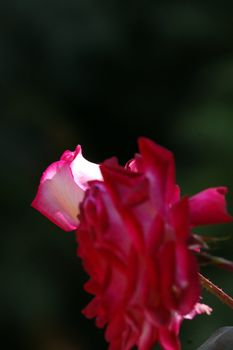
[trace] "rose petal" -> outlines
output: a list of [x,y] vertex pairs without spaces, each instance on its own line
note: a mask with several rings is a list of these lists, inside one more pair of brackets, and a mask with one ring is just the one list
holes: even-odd
[[193,196],[189,199],[190,213],[190,221],[193,226],[209,224],[215,224],[219,223],[232,222],[232,217],[227,213],[226,206],[225,196],[227,192],[227,187],[218,187],[216,188],[210,188],[203,191]]
[[60,160],[50,165],[43,174],[36,197],[32,203],[32,206],[39,211],[53,222],[64,230],[67,231],[75,230],[80,222],[77,217],[79,213],[79,205],[83,198],[85,190],[89,187],[88,182],[92,180],[102,180],[102,176],[100,170],[99,165],[88,161],[82,156],[81,146],[79,144],[73,153],[68,150],[63,153]]
[[178,201],[172,206],[170,210],[171,214],[171,218],[175,231],[177,240],[182,240],[187,241],[188,237],[189,239],[190,229],[189,208],[188,203],[188,199],[189,198],[185,197]]
[[76,229],[79,222],[77,217],[79,210],[79,204],[84,195],[84,191],[78,187],[74,180],[69,164],[62,160],[50,165],[45,171],[42,177],[37,194],[31,205],[40,212],[65,231],[70,231]]
[[142,156],[141,162],[144,171],[150,179],[152,192],[154,193],[155,204],[158,208],[172,202],[177,191],[175,183],[175,170],[173,154],[166,149],[156,144],[150,140],[146,138],[141,137],[139,140],[139,149]]
[[74,158],[70,164],[70,165],[74,179],[74,180],[79,187],[85,191],[88,187],[88,181],[95,180],[102,180],[103,178],[100,169],[99,165],[86,160],[82,155],[81,147],[79,144],[76,149]]
[[176,333],[164,327],[160,329],[159,334],[160,342],[164,350],[180,350],[181,348],[181,346],[178,338]]
[[194,306],[193,310],[189,313],[184,316],[185,319],[193,319],[196,315],[203,314],[211,315],[211,314],[213,310],[212,308],[205,304],[200,303],[196,303]]

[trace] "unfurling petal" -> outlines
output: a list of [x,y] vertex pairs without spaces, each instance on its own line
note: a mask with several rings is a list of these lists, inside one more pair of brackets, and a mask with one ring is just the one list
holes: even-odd
[[44,173],[42,177],[38,191],[36,196],[32,203],[32,206],[65,231],[70,231],[76,229],[78,225],[78,220],[77,216],[79,211],[78,206],[84,195],[84,191],[75,184],[69,165],[63,161],[59,161],[50,165]]
[[78,218],[79,210],[79,205],[83,198],[85,190],[88,188],[88,181],[97,179],[101,180],[102,176],[99,169],[99,166],[86,160],[82,155],[80,146],[77,146],[75,152],[65,151],[61,157],[61,160],[51,164],[45,171],[42,176],[37,194],[32,203],[32,206],[65,231],[75,230],[78,226],[79,222]]
[[228,222],[232,222],[232,217],[227,213],[226,206],[225,196],[227,192],[227,187],[218,187],[216,188],[210,188],[203,191],[193,196],[189,199],[190,213],[190,221],[193,226],[209,224],[215,224]]

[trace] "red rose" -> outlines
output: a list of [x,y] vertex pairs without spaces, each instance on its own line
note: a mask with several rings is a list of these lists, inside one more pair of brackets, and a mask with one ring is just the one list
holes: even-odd
[[135,345],[140,350],[149,350],[157,340],[165,350],[181,349],[178,338],[179,326],[183,318],[195,313],[196,304],[199,300],[200,292],[197,261],[189,246],[192,224],[218,221],[216,218],[221,211],[219,219],[223,221],[230,220],[225,211],[224,191],[209,190],[190,199],[186,198],[180,199],[178,188],[175,183],[173,154],[147,139],[141,138],[139,142],[140,154],[124,168],[120,166],[113,160],[104,163],[100,166],[104,181],[93,181],[86,193],[80,211],[80,224],[77,231],[78,255],[82,258],[84,267],[91,279],[85,285],[85,290],[94,295],[94,298],[84,311],[85,316],[89,318],[95,317],[97,326],[102,327],[106,325],[106,339],[110,344],[110,350],[130,350]]
[[37,195],[33,202],[35,208],[65,230],[77,229],[78,254],[82,259],[85,270],[91,276],[84,288],[95,297],[83,311],[87,318],[96,318],[97,327],[106,327],[106,339],[110,344],[109,350],[129,350],[136,346],[141,350],[150,350],[157,341],[166,350],[179,350],[180,346],[178,335],[181,322],[185,318],[192,318],[197,314],[205,312],[209,314],[211,310],[208,306],[198,303],[200,295],[200,287],[197,263],[195,253],[201,250],[202,241],[192,234],[192,229],[195,225],[233,221],[227,213],[225,200],[226,188],[222,187],[208,189],[190,198],[180,198],[179,188],[176,184],[174,161],[172,153],[147,139],[141,138],[139,142],[140,153],[124,167],[119,166],[115,158],[107,161],[99,166],[85,160],[82,156],[80,146],[74,152],[66,151],[59,161],[49,166],[42,177]]

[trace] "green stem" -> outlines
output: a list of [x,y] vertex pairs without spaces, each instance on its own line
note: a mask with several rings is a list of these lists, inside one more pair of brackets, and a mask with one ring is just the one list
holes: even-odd
[[223,290],[218,287],[213,283],[201,274],[199,272],[200,281],[202,286],[212,294],[214,295],[225,304],[231,308],[233,309],[233,298],[232,298],[224,292],[223,291]]

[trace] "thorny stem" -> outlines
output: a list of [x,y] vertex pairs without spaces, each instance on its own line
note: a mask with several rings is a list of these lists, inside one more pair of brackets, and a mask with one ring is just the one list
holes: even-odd
[[213,283],[201,274],[199,272],[200,281],[202,286],[212,294],[214,295],[225,304],[231,308],[233,309],[233,298],[232,298],[224,292],[223,291],[223,290],[218,287]]

